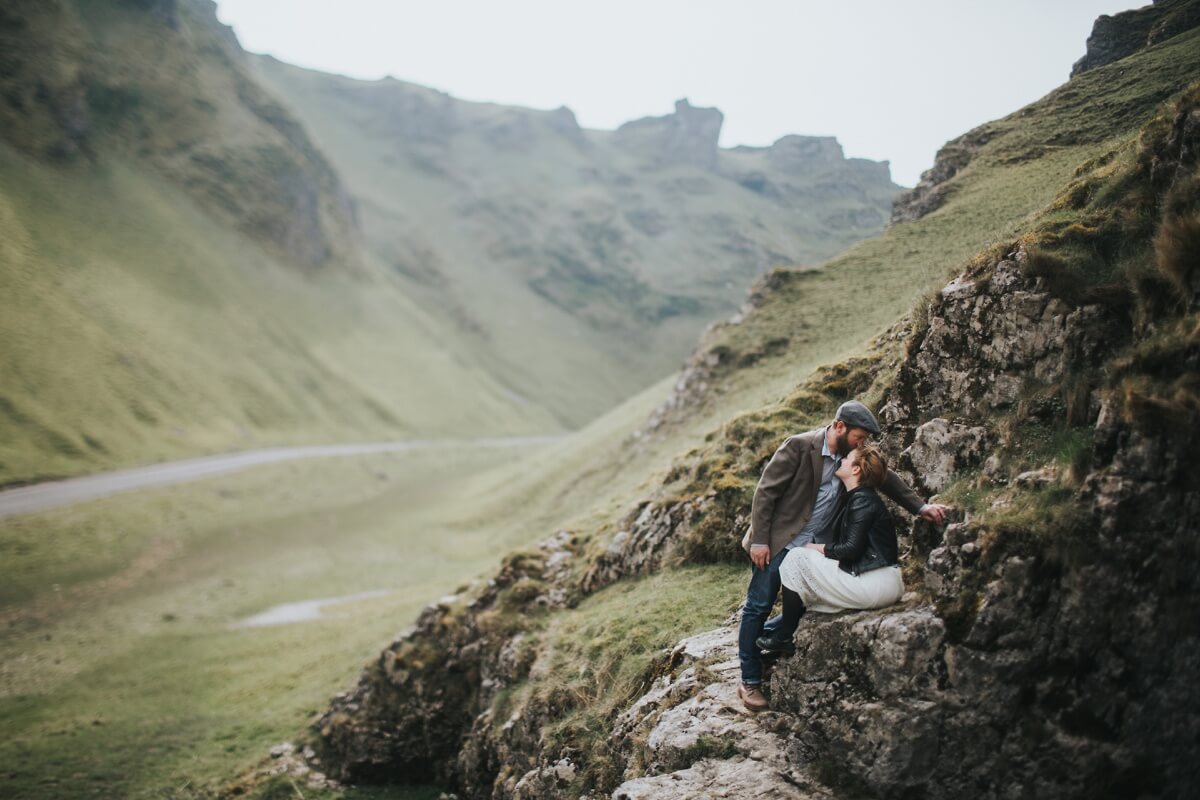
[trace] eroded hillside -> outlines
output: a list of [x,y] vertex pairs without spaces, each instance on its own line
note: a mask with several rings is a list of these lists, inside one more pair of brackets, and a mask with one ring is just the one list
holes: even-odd
[[272,444],[388,438],[410,435],[470,436],[558,430],[559,422],[536,399],[516,403],[509,388],[469,358],[471,349],[363,251],[352,204],[337,175],[298,122],[256,82],[235,39],[206,0],[159,2],[6,2],[0,13],[0,288],[0,485],[175,457]]
[[[547,111],[463,101],[435,90],[397,80],[362,81],[300,69],[269,58],[257,58],[256,72],[303,120],[344,177],[358,207],[367,247],[416,294],[454,323],[516,393],[544,398],[575,426],[676,369],[705,325],[732,312],[752,281],[771,267],[818,263],[882,229],[897,190],[884,163],[846,158],[834,138],[785,136],[768,148],[719,148],[723,114],[680,100],[670,114],[627,122],[615,131],[584,130],[567,107]],[[586,371],[563,366],[587,363]]]

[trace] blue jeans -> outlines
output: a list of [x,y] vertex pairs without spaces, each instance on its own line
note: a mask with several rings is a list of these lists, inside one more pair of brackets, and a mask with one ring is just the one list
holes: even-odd
[[782,624],[781,615],[768,621],[768,617],[780,592],[781,585],[779,567],[789,550],[783,549],[772,558],[765,570],[752,565],[752,574],[742,615],[739,633],[739,656],[743,683],[758,685],[762,683],[763,669],[761,654],[756,642],[761,635],[768,634],[780,639],[790,640],[795,631],[795,625]]

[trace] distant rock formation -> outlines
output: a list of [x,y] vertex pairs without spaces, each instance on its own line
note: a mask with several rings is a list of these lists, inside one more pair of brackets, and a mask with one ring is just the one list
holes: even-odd
[[786,135],[775,141],[767,151],[767,160],[770,165],[781,172],[792,174],[805,174],[832,163],[841,162],[845,158],[843,148],[835,137],[824,137],[793,135]]
[[715,170],[718,162],[718,143],[724,115],[717,109],[693,107],[686,98],[676,101],[674,114],[658,117],[648,117],[626,123],[616,130],[615,140],[618,144],[637,153],[656,165],[666,165],[676,163],[687,164],[709,170]]
[[1086,53],[1072,67],[1071,78],[1090,69],[1111,63],[1200,25],[1200,8],[1188,0],[1155,0],[1151,5],[1110,16],[1102,15],[1095,21],[1091,35],[1087,39]]
[[943,205],[948,197],[950,190],[949,181],[968,165],[979,148],[990,140],[991,136],[986,127],[977,129],[946,143],[937,153],[934,165],[922,174],[916,186],[895,198],[891,219],[892,223],[912,221],[925,216]]

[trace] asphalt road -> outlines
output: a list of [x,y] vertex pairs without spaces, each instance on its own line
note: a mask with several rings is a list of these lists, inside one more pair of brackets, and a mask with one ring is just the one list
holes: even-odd
[[40,511],[138,489],[182,483],[271,463],[298,459],[369,454],[436,448],[463,447],[504,447],[529,445],[554,441],[559,436],[529,436],[525,437],[500,437],[459,440],[416,440],[372,443],[274,448],[190,459],[36,484],[0,491],[0,518]]

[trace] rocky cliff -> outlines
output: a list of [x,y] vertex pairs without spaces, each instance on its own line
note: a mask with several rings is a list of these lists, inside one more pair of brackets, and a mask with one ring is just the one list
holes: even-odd
[[676,102],[673,114],[662,117],[649,117],[622,124],[615,133],[614,140],[619,146],[627,149],[657,166],[675,163],[689,164],[712,172],[718,165],[718,142],[724,117],[718,109],[693,107],[685,98]]
[[[536,548],[510,555],[492,578],[432,604],[314,723],[311,758],[265,768],[352,782],[436,781],[464,797],[988,797],[1195,796],[1200,698],[1190,677],[1200,663],[1200,635],[1191,606],[1200,587],[1195,569],[1200,488],[1186,461],[1200,440],[1200,86],[1195,83],[1140,128],[1076,167],[1070,181],[1015,234],[978,252],[943,286],[858,356],[814,373],[780,402],[731,419],[675,464],[614,529],[559,531]],[[885,423],[884,447],[913,485],[954,505],[956,518],[946,528],[901,524],[907,594],[899,605],[881,611],[806,617],[797,636],[797,655],[776,664],[769,682],[773,710],[752,718],[733,697],[736,615],[665,648],[643,628],[670,628],[680,608],[709,607],[708,618],[726,616],[710,586],[745,591],[739,546],[756,477],[784,434],[823,422],[847,395],[865,399]],[[808,274],[780,272],[744,310],[749,325]]]
[[1200,25],[1200,9],[1187,0],[1154,0],[1151,5],[1113,15],[1102,15],[1095,21],[1091,35],[1087,39],[1085,54],[1072,67],[1071,75],[1075,76],[1088,70],[1114,62]]

